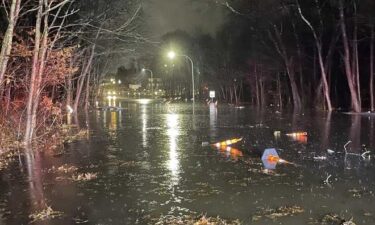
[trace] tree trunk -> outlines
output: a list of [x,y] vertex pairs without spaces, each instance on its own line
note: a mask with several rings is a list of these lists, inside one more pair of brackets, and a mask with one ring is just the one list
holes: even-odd
[[88,76],[86,80],[86,87],[85,102],[85,106],[86,112],[89,106],[90,94],[89,83],[90,85],[91,71],[90,73],[89,71]]
[[71,108],[72,100],[72,74],[69,74],[68,78],[67,79],[67,98],[66,102],[67,106],[70,106]]
[[0,91],[2,88],[3,83],[4,79],[4,76],[6,71],[10,53],[11,53],[13,37],[14,35],[14,28],[17,22],[18,17],[20,9],[21,0],[12,0],[11,6],[10,8],[8,21],[9,21],[1,46],[0,59]]
[[295,72],[293,63],[293,59],[287,60],[286,58],[286,67],[290,82],[293,99],[293,104],[296,111],[302,110],[301,109],[301,99],[298,90],[297,85],[295,79]]
[[[330,113],[332,110],[332,106],[330,96],[330,88],[327,81],[327,76],[325,68],[323,61],[321,49],[318,49],[318,56],[319,64],[322,76],[323,87],[323,91],[325,98],[327,106],[327,109]],[[319,48],[321,48],[320,45]]]
[[295,71],[294,66],[293,57],[289,57],[285,46],[282,39],[280,31],[274,25],[274,32],[276,37],[275,39],[269,31],[268,33],[270,38],[272,42],[273,42],[276,49],[282,58],[285,65],[286,69],[288,75],[292,93],[293,98],[293,102],[294,108],[296,111],[300,111],[302,107],[301,104],[301,100],[298,89],[295,79]]
[[94,44],[91,49],[91,50],[88,61],[87,61],[86,65],[83,70],[81,76],[80,80],[78,83],[77,89],[77,93],[76,95],[73,109],[76,114],[78,107],[78,106],[80,99],[84,83],[86,75],[88,74],[91,67],[92,61],[94,56],[95,48],[95,44]]
[[260,107],[260,96],[259,81],[258,73],[257,68],[257,64],[255,64],[254,69],[255,81],[256,101],[257,106]]
[[353,1],[354,9],[354,21],[353,40],[353,50],[352,55],[353,53],[353,59],[352,70],[353,70],[352,74],[354,74],[355,78],[355,83],[357,90],[357,94],[359,103],[361,106],[361,99],[360,80],[359,68],[358,49],[358,36],[357,32],[358,28],[357,21],[357,7],[355,1]]
[[323,92],[327,106],[328,111],[332,111],[332,106],[330,98],[330,88],[327,81],[327,77],[325,67],[323,60],[322,47],[322,43],[315,30],[311,23],[309,22],[303,14],[301,9],[299,5],[298,6],[298,10],[301,17],[304,22],[308,25],[312,32],[315,42],[317,50],[319,66],[321,71],[321,77],[323,85]]
[[371,107],[371,111],[373,111],[375,110],[374,97],[374,38],[375,34],[374,29],[374,24],[371,24],[371,31],[370,48],[370,78],[369,82],[370,88],[370,93]]
[[350,56],[349,43],[346,30],[346,27],[344,15],[344,9],[343,5],[342,0],[339,1],[340,21],[340,25],[342,34],[342,38],[344,47],[344,57],[345,71],[349,88],[351,97],[351,101],[352,107],[355,112],[361,112],[361,107],[355,86],[355,78],[352,73]]
[[277,83],[278,83],[277,87],[278,85],[278,89],[279,105],[279,109],[282,110],[283,106],[282,98],[281,83],[280,73],[278,73],[278,78]]
[[293,29],[293,31],[295,38],[297,51],[298,61],[298,67],[300,86],[301,100],[301,104],[304,104],[305,101],[304,98],[305,91],[304,90],[303,73],[302,64],[302,52],[301,48],[300,39],[296,30],[295,23],[291,17]]
[[260,95],[261,107],[264,108],[266,104],[265,95],[265,93],[264,82],[262,78],[259,80],[260,86],[259,84],[260,88]]
[[35,123],[33,112],[33,106],[34,100],[36,96],[37,91],[39,88],[38,78],[37,78],[39,70],[39,56],[41,37],[41,27],[43,7],[43,0],[39,0],[39,6],[36,19],[35,33],[34,44],[33,54],[32,69],[30,83],[29,93],[26,112],[27,117],[26,120],[26,127],[24,139],[24,143],[27,145],[31,144],[33,134],[33,130],[36,124]]

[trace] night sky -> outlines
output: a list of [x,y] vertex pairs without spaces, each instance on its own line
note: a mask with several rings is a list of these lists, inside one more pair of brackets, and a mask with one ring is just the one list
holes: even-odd
[[225,22],[227,18],[227,11],[219,5],[216,5],[208,1],[186,0],[148,0],[144,2],[144,11],[146,15],[146,21],[148,28],[154,36],[159,37],[166,33],[177,30],[182,30],[192,34],[201,33],[215,35],[218,30]]

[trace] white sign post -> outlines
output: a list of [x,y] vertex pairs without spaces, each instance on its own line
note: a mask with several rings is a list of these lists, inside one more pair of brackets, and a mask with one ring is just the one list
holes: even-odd
[[209,94],[209,96],[213,102],[213,98],[215,98],[215,91],[210,91]]

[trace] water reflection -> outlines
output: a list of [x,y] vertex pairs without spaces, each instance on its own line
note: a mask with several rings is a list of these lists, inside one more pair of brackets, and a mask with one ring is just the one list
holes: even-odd
[[361,153],[361,116],[352,116],[352,121],[350,129],[350,140],[352,141],[351,145],[350,152],[357,153]]
[[209,105],[209,109],[210,127],[210,135],[211,139],[216,139],[217,137],[217,108],[214,103],[210,103]]
[[325,121],[323,133],[322,140],[322,149],[325,150],[329,148],[329,144],[331,128],[331,118],[332,114],[333,113],[329,112]]
[[[122,127],[122,110],[119,110],[118,113],[119,121],[119,125],[121,129]],[[122,102],[119,102],[119,108],[122,109]]]
[[243,153],[240,150],[233,147],[227,146],[222,146],[217,149],[221,152],[221,154],[228,158],[230,158],[235,161],[239,161],[237,160],[241,157],[243,157]]
[[147,147],[147,110],[146,105],[142,105],[141,113],[142,119],[142,145],[143,147]]
[[42,177],[42,172],[41,157],[39,152],[28,149],[25,155],[27,168],[27,172],[29,180],[29,192],[30,196],[31,206],[30,214],[31,214],[42,209],[46,207],[46,202],[45,202],[43,186]]
[[177,138],[179,135],[179,115],[175,114],[167,114],[166,123],[167,121],[167,126],[168,128],[167,133],[169,140],[169,159],[167,163],[167,166],[171,173],[172,177],[171,181],[174,185],[178,184],[179,178],[179,169],[180,165],[178,151]]
[[350,126],[349,137],[349,141],[352,141],[347,145],[346,150],[348,154],[345,155],[345,159],[344,161],[346,170],[347,169],[359,169],[360,167],[361,158],[360,155],[362,151],[361,146],[362,148],[361,141],[361,116],[352,116],[351,127]]
[[112,111],[110,114],[110,121],[109,130],[112,131],[116,131],[118,128],[118,112]]

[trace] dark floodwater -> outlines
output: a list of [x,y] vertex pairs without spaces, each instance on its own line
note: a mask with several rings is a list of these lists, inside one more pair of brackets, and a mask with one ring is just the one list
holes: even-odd
[[[51,206],[53,210],[64,212],[62,217],[32,224],[64,225],[80,223],[85,224],[153,224],[152,219],[165,215],[181,215],[205,213],[209,216],[240,220],[245,224],[316,224],[326,213],[335,213],[346,219],[353,217],[356,224],[375,224],[375,161],[374,157],[375,141],[375,117],[353,116],[335,113],[331,115],[316,113],[307,113],[302,115],[261,112],[251,108],[244,108],[196,106],[194,114],[189,104],[153,104],[121,103],[125,110],[118,112],[93,111],[80,120],[81,128],[89,127],[88,139],[67,144],[64,149],[65,154],[59,156],[48,154],[27,154],[14,161],[8,170],[0,172],[0,224],[9,225],[29,224],[29,215],[40,210],[42,205]],[[273,175],[263,173],[263,166],[260,158],[263,150],[269,147],[276,147],[282,158],[299,165],[277,165]],[[292,216],[281,217],[275,220],[264,217],[252,222],[253,215],[261,215],[265,210],[294,205],[302,207],[305,212]],[[229,152],[203,146],[201,142],[213,142],[233,137],[243,137],[244,141]],[[369,161],[349,154],[345,158],[343,145],[350,140],[347,151],[359,153],[369,150],[372,157]],[[97,178],[89,181],[73,181],[69,179],[74,173],[97,173]],[[308,131],[308,139],[293,140],[284,134],[293,131]],[[71,174],[51,170],[52,166],[58,167],[65,164],[77,167],[78,171]],[[327,160],[315,161],[313,156],[326,156]],[[336,151],[333,155],[327,155],[327,148]],[[330,175],[329,184],[324,184],[324,180]],[[280,137],[274,135],[274,131],[281,131]]]

